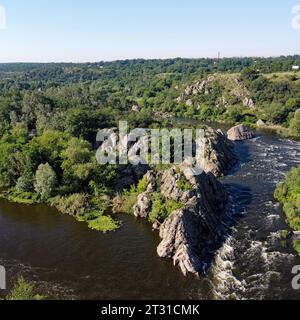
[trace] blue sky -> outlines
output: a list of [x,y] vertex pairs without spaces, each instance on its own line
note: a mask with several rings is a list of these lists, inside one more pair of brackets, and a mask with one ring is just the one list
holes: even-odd
[[5,7],[7,26],[5,30],[0,30],[0,62],[31,61],[41,62],[60,61],[68,61],[79,62],[133,58],[202,57],[215,57],[220,50],[222,56],[273,56],[300,53],[300,30],[294,30],[291,26],[292,15],[291,10],[294,5],[300,4],[300,0],[179,0],[50,0],[0,0],[0,6]]

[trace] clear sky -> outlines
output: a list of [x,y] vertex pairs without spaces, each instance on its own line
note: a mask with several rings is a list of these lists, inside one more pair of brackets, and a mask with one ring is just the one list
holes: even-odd
[[108,0],[0,0],[0,6],[5,7],[6,13],[6,30],[0,30],[0,62],[30,61],[35,62],[66,61],[80,62],[134,58],[202,57],[215,57],[220,50],[222,56],[274,56],[300,53],[300,31],[292,28],[292,6],[300,4],[300,0]]

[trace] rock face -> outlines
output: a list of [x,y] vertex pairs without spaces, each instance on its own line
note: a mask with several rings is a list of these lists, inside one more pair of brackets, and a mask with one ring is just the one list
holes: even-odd
[[147,218],[150,212],[150,210],[152,206],[152,193],[154,192],[155,188],[155,175],[153,171],[149,171],[146,175],[145,177],[147,181],[147,187],[146,191],[138,195],[137,201],[133,208],[134,216],[143,218]]
[[250,98],[246,97],[245,99],[244,97],[243,104],[244,107],[253,108],[255,107],[254,101]]
[[255,137],[254,133],[249,130],[246,126],[242,125],[239,125],[232,128],[227,132],[228,138],[229,140],[236,141],[240,141],[254,138]]
[[[173,260],[174,264],[179,266],[184,275],[188,273],[196,274],[202,271],[207,257],[211,249],[212,244],[216,244],[221,239],[220,224],[227,200],[227,194],[223,186],[218,181],[212,173],[203,173],[198,176],[191,176],[185,175],[184,167],[174,167],[156,175],[155,177],[161,181],[161,187],[155,191],[160,193],[166,199],[170,199],[179,200],[182,204],[182,208],[174,211],[168,217],[162,224],[155,223],[155,228],[159,229],[159,233],[162,240],[157,249],[158,255],[163,258],[168,258]],[[148,187],[146,192],[142,193],[134,207],[135,215],[146,218],[151,210],[151,195],[153,191],[153,179],[155,176],[152,172],[147,174]],[[190,186],[189,190],[182,190],[179,186],[180,179],[186,179]]]
[[[211,172],[218,177],[222,176],[238,161],[233,144],[221,130],[213,130],[212,128],[206,127],[203,137],[194,142],[193,148],[204,151],[199,153],[196,158],[197,166],[206,172]],[[143,176],[149,169],[149,165],[136,165],[131,167],[130,166],[120,167],[120,171],[122,179],[119,180],[117,188],[122,190],[123,189],[130,186]],[[127,153],[131,163],[138,162],[142,157],[140,150],[148,150],[148,146],[150,145],[150,133],[138,139],[138,141],[134,143],[128,143],[128,153]],[[109,138],[100,145],[99,149],[108,153],[114,153],[118,150],[120,145],[118,131],[117,133],[117,128],[112,128],[107,130],[107,134]],[[125,144],[123,140],[121,144]]]
[[226,135],[220,130],[216,131],[210,128],[206,128],[204,138],[197,140],[198,149],[199,148],[204,150],[203,154],[197,161],[200,167],[206,172],[212,172],[215,176],[219,177],[224,175],[231,167],[237,163],[238,158],[235,152],[233,143],[227,139]]
[[210,76],[207,78],[198,81],[187,87],[184,92],[185,97],[184,98],[185,101],[193,95],[202,94],[206,95],[210,95],[216,87],[221,89],[225,93],[226,91],[226,96],[219,97],[215,103],[216,106],[222,106],[226,107],[230,105],[229,100],[238,100],[244,107],[249,108],[255,108],[255,103],[251,97],[251,94],[247,88],[240,79],[236,77],[220,75],[215,76]]

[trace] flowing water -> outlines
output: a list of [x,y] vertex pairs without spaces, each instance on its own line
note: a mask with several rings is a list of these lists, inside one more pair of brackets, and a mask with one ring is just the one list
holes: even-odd
[[[227,240],[223,247],[217,252],[214,264],[206,274],[197,279],[193,276],[184,277],[171,261],[158,258],[156,248],[159,242],[158,234],[144,221],[123,215],[118,216],[124,222],[119,230],[105,235],[88,229],[85,224],[79,223],[72,218],[58,213],[55,209],[40,205],[28,206],[13,204],[0,199],[0,263],[7,269],[7,279],[9,288],[20,274],[33,282],[38,290],[52,298],[63,299],[208,299],[216,298],[259,299],[278,299],[283,298],[300,299],[300,291],[293,290],[291,285],[292,277],[291,270],[294,265],[300,265],[300,257],[292,252],[277,245],[278,230],[287,229],[281,208],[276,204],[273,195],[276,184],[284,179],[284,174],[292,167],[300,164],[300,143],[282,139],[269,134],[260,134],[259,138],[235,145],[242,162],[223,181],[231,197],[230,212],[232,220]],[[7,293],[0,290],[0,295]]]

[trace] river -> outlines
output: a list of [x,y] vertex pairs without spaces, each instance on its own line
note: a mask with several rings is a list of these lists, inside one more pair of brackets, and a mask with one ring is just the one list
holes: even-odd
[[[121,228],[114,233],[102,234],[88,229],[85,224],[76,221],[70,217],[59,213],[53,208],[41,205],[26,206],[11,203],[0,199],[0,264],[7,269],[7,280],[10,287],[20,274],[34,283],[39,292],[55,299],[210,299],[217,298],[254,299],[300,299],[300,291],[293,290],[291,285],[292,277],[291,270],[294,265],[300,265],[300,257],[286,249],[275,246],[273,240],[278,230],[287,229],[282,211],[275,201],[273,195],[276,184],[284,179],[284,175],[291,167],[300,165],[300,143],[282,139],[269,133],[260,133],[256,139],[236,144],[236,148],[241,160],[240,164],[222,180],[230,194],[231,202],[228,210],[232,219],[227,241],[217,254],[214,264],[207,273],[198,279],[193,276],[184,277],[179,270],[172,265],[172,261],[160,259],[155,253],[160,238],[145,221],[124,215],[117,216],[123,223]],[[2,296],[7,292],[1,291]]]

